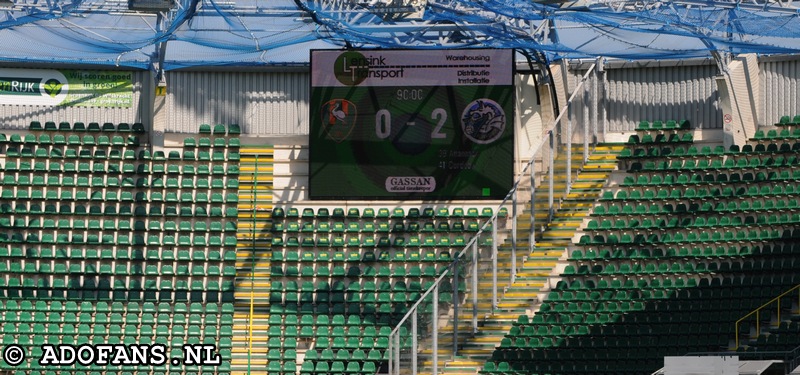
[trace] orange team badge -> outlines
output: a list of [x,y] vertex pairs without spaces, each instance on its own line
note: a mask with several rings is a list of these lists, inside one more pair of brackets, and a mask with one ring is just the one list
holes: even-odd
[[355,104],[345,99],[334,99],[324,103],[321,107],[321,113],[322,125],[329,137],[336,142],[340,143],[348,138],[355,126],[357,115],[357,110]]

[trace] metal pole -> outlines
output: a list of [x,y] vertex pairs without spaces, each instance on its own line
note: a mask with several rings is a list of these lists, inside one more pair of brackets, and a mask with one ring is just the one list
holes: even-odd
[[492,228],[492,279],[493,283],[492,288],[492,311],[497,310],[497,263],[498,259],[497,232],[497,219],[496,215],[493,219]]
[[[606,140],[606,136],[608,117],[608,112],[606,98],[607,100],[607,76],[604,69],[600,69],[600,76],[602,87],[602,93],[603,97],[601,100],[603,104],[597,108],[602,109],[603,113],[601,121],[602,121],[602,129],[601,127],[602,140],[604,141]],[[601,64],[597,66],[603,67],[605,65]]]
[[[394,353],[394,336],[389,336],[389,375],[394,375],[394,360],[395,362]],[[398,331],[393,334],[398,335],[399,335],[401,331]]]
[[473,304],[472,309],[473,316],[472,317],[473,334],[478,332],[478,323],[477,319],[478,311],[478,252],[477,239],[473,242],[472,249],[473,258],[472,287],[472,300]]
[[[593,108],[592,115],[592,126],[593,136],[592,143],[595,144],[598,142],[597,136],[598,134],[598,122],[600,107],[598,92],[600,73],[599,73],[601,69],[595,69],[594,80],[592,83]],[[602,66],[601,63],[599,56],[595,64],[597,66]]]
[[454,317],[453,322],[454,326],[453,331],[453,356],[458,356],[458,340],[459,320],[458,316],[459,312],[458,305],[459,305],[458,288],[458,276],[459,270],[458,257],[456,257],[456,262],[454,263],[453,276],[453,311]]
[[554,211],[553,207],[554,205],[554,201],[553,197],[554,191],[554,180],[553,182],[554,174],[554,170],[553,172],[554,164],[555,140],[555,135],[552,131],[550,134],[550,144],[549,167],[549,182],[548,211],[548,222],[552,219]]
[[581,123],[584,131],[583,134],[583,161],[582,166],[587,164],[588,158],[589,136],[589,107],[590,103],[588,90],[584,89],[584,93],[583,110],[584,115]]
[[417,375],[418,367],[418,343],[417,338],[418,328],[417,323],[418,325],[417,318],[418,311],[416,308],[412,316],[412,351],[411,356],[412,354],[412,375]]
[[396,343],[395,348],[396,354],[395,359],[396,363],[395,367],[396,375],[400,375],[400,354],[401,350],[400,337],[400,331],[398,331],[395,337]]
[[432,375],[438,375],[438,310],[439,288],[439,282],[434,285],[432,296],[433,298],[432,321]]
[[572,136],[573,132],[572,125],[572,107],[571,103],[567,109],[567,133],[565,145],[566,149],[566,179],[565,194],[568,194],[570,191],[572,178],[571,174],[572,172],[571,168],[572,144]]
[[512,231],[511,262],[511,268],[509,286],[513,284],[515,280],[516,274],[516,258],[517,236],[517,191],[515,187],[512,197],[512,215],[514,219],[512,222]]
[[535,231],[536,233],[535,224],[535,168],[533,165],[531,168],[530,183],[531,187],[530,214],[530,218],[529,241],[529,253],[533,252],[535,244]]

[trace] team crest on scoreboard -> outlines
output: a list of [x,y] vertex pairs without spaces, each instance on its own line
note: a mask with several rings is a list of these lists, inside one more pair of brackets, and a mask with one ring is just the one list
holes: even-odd
[[462,129],[467,137],[474,142],[480,144],[488,144],[493,142],[499,138],[504,132],[506,125],[506,121],[505,114],[501,106],[491,99],[482,98],[473,101],[468,104],[464,110],[461,117]]
[[322,124],[329,138],[339,143],[347,139],[355,127],[357,115],[357,109],[355,104],[345,99],[333,99],[323,104],[321,108],[321,114]]

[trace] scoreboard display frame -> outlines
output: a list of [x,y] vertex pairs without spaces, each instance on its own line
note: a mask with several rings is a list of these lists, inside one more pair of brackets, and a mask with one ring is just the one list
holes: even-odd
[[313,200],[402,200],[503,199],[513,185],[515,98],[514,49],[408,50],[334,50],[311,50],[311,67],[309,117],[309,174],[308,197]]

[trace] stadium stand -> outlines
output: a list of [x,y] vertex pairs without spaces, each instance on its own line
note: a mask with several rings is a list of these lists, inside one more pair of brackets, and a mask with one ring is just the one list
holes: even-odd
[[[356,208],[275,208],[272,213],[272,229],[269,307],[269,372],[295,372],[295,360],[285,356],[294,357],[299,348],[306,349],[300,373],[374,372],[382,366],[389,346],[388,336],[398,320],[406,314],[408,306],[415,303],[441,273],[442,265],[450,264],[454,252],[464,247],[470,233],[478,232],[479,220],[493,215],[490,207],[449,208],[424,206],[405,208],[394,207]],[[452,286],[445,286],[438,299],[440,306],[447,306],[453,299]],[[458,289],[463,292],[467,286],[462,281]],[[482,242],[484,248],[492,243]]]
[[[679,356],[694,352],[715,352],[734,351],[743,357],[762,351],[791,351],[797,346],[798,286],[800,281],[795,253],[798,231],[797,203],[793,196],[798,176],[793,172],[797,161],[794,136],[769,130],[763,138],[761,130],[746,146],[727,149],[692,144],[685,122],[642,122],[620,157],[620,164],[628,167],[621,184],[606,188],[575,246],[556,286],[550,291],[535,316],[520,315],[481,372],[486,373],[650,373],[663,366],[663,356]],[[762,307],[748,319],[739,321]]]
[[[171,359],[185,344],[214,344],[223,361],[214,373],[229,373],[233,331],[236,232],[239,150],[235,127],[215,126],[218,131],[203,138],[203,127],[195,145],[188,138],[183,149],[150,153],[144,143],[145,128],[140,124],[32,122],[28,131],[0,136],[2,163],[0,246],[0,297],[4,345],[18,344],[31,354],[26,362],[13,369],[16,374],[36,374],[44,370],[35,359],[42,355],[42,343],[80,345],[86,343],[165,344]],[[142,371],[136,367],[121,366],[82,368],[78,364],[61,371],[102,371],[108,374],[127,374]],[[185,371],[184,365],[166,364],[165,371]]]

